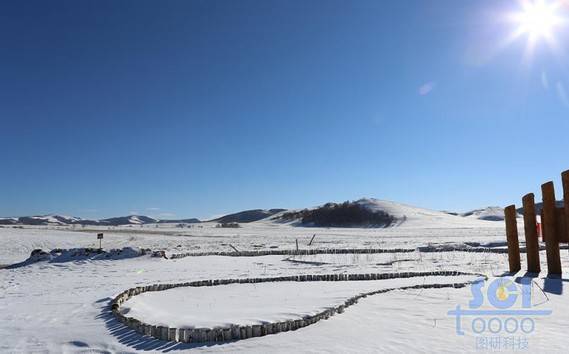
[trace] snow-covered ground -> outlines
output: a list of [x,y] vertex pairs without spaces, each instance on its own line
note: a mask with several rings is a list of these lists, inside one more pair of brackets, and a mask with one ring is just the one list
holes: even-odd
[[[171,225],[154,225],[111,227],[80,227],[26,226],[22,229],[8,227],[0,228],[0,241],[2,245],[0,252],[0,264],[7,264],[25,260],[33,249],[40,248],[47,250],[54,248],[98,247],[97,233],[104,233],[103,247],[107,248],[142,247],[174,253],[218,251],[233,251],[232,245],[239,250],[295,249],[297,239],[301,248],[307,246],[313,236],[316,235],[311,248],[318,249],[341,248],[404,248],[440,244],[461,243],[465,241],[505,242],[505,232],[502,222],[482,221],[448,215],[455,224],[444,223],[440,225],[433,222],[425,223],[423,228],[416,226],[420,221],[407,222],[400,226],[385,228],[311,228],[298,227],[266,221],[244,224],[239,228],[217,228],[215,223],[204,223],[181,229]],[[471,238],[474,232],[477,238]]]
[[[394,273],[442,270],[481,273],[489,276],[491,281],[507,271],[507,254],[491,252],[421,252],[417,247],[476,243],[501,248],[505,239],[503,223],[480,220],[417,210],[405,211],[408,222],[386,229],[299,228],[264,220],[233,229],[216,228],[214,224],[201,224],[188,228],[178,228],[172,225],[149,225],[126,227],[48,227],[0,228],[0,264],[7,265],[25,260],[33,249],[98,247],[97,232],[104,232],[103,247],[107,249],[127,247],[165,250],[167,254],[192,252],[246,250],[295,249],[297,238],[301,249],[313,248],[324,249],[353,248],[413,249],[412,253],[334,254],[244,257],[207,256],[167,259],[144,256],[128,258],[115,257],[94,259],[84,258],[53,262],[42,262],[0,271],[0,352],[173,352],[185,350],[213,352],[351,352],[475,352],[484,349],[483,336],[472,333],[468,318],[463,318],[466,335],[456,335],[456,318],[447,314],[459,305],[467,309],[473,295],[471,287],[459,288],[397,290],[364,298],[343,313],[298,330],[233,342],[212,344],[188,344],[164,342],[137,334],[116,321],[108,309],[110,300],[123,290],[136,286],[160,283],[177,283],[205,279],[247,278],[307,274],[356,273]],[[443,284],[476,279],[463,277],[420,277],[372,281],[338,282],[236,284],[203,288],[179,288],[136,296],[123,305],[123,310],[155,324],[195,326],[235,323],[252,323],[297,317],[326,308],[358,293],[387,288],[436,283]],[[569,305],[569,298],[564,292],[565,280],[544,279],[545,272],[533,279],[532,298],[539,309],[553,310],[550,315],[535,318],[535,330],[531,333],[499,333],[503,340],[517,340],[536,352],[561,352],[565,348],[564,339],[569,320],[565,310]],[[562,258],[565,269],[569,266],[567,251],[563,249]],[[542,269],[546,269],[545,253],[541,252]],[[523,229],[520,224],[520,239],[523,240]],[[307,246],[314,234],[313,245]]]
[[[239,325],[250,325],[299,319],[316,314],[328,308],[338,306],[344,303],[346,299],[361,293],[367,293],[377,290],[416,284],[417,279],[387,279],[389,280],[338,282],[284,282],[249,284],[231,284],[218,287],[178,288],[162,292],[148,292],[135,297],[122,307],[123,314],[136,318],[146,323],[181,328],[194,328]],[[425,279],[430,283],[439,283],[466,282],[472,279],[472,276],[459,276],[455,277],[429,277]]]

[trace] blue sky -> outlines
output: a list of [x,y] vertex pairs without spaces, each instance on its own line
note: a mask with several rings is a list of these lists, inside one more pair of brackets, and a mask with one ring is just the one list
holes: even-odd
[[[522,194],[538,192],[541,184],[569,168],[569,61],[563,43],[569,43],[569,26],[556,26],[553,45],[541,37],[530,55],[526,54],[527,34],[504,44],[516,27],[503,18],[521,7],[516,2],[491,0],[341,1],[1,1],[0,5],[0,147],[3,157],[0,166],[0,216],[61,213],[93,218],[138,213],[164,217],[206,217],[249,208],[294,208],[372,196],[430,208],[462,211],[490,205],[520,204]],[[557,11],[566,16],[568,4]]]

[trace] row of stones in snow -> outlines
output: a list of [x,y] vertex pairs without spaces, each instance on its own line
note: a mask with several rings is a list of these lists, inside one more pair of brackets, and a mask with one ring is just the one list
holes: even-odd
[[206,280],[173,284],[159,284],[137,287],[126,290],[115,297],[111,304],[111,310],[117,320],[139,333],[143,335],[150,336],[161,340],[188,343],[221,342],[220,341],[238,340],[295,330],[328,318],[336,314],[341,313],[348,307],[356,303],[360,299],[368,296],[396,290],[435,288],[461,288],[474,281],[446,284],[426,284],[384,289],[361,294],[349,298],[342,304],[311,316],[306,316],[301,319],[254,325],[232,325],[227,327],[205,328],[173,328],[148,324],[131,317],[127,317],[120,312],[120,306],[134,296],[149,291],[161,291],[181,287],[192,287],[213,286],[240,283],[257,283],[287,281],[340,281],[379,280],[401,278],[433,276],[448,276],[471,275],[487,279],[486,275],[475,273],[469,273],[457,271],[434,271],[430,272],[416,272],[394,273],[306,275],[260,278]]
[[402,253],[421,252],[425,253],[448,252],[461,252],[484,253],[507,253],[507,248],[479,247],[463,244],[456,244],[454,245],[436,245],[420,246],[416,248],[397,248],[391,249],[369,248],[361,249],[363,248],[327,249],[306,249],[266,250],[236,251],[231,252],[219,251],[171,254],[169,258],[174,259],[187,257],[208,256],[220,256],[247,257],[277,255],[308,255],[331,254],[367,254],[390,253]]
[[423,253],[451,252],[460,252],[483,253],[507,253],[507,248],[476,247],[464,244],[452,244],[448,245],[437,245],[419,246],[416,250]]
[[307,255],[330,254],[364,254],[387,253],[406,253],[415,252],[417,249],[402,248],[388,249],[368,248],[364,249],[360,248],[355,249],[353,248],[347,248],[345,249],[306,249],[266,250],[236,251],[232,252],[218,251],[205,252],[185,253],[174,254],[170,255],[171,259],[181,258],[193,256],[222,256],[245,257],[259,256],[278,255]]

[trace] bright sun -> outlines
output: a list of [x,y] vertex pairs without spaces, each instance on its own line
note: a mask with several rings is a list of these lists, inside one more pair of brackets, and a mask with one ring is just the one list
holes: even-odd
[[569,22],[565,16],[567,16],[564,4],[565,0],[518,0],[520,8],[517,12],[509,14],[509,21],[514,27],[513,31],[503,44],[506,45],[520,38],[527,38],[526,48],[523,57],[525,62],[529,64],[537,47],[539,42],[544,42],[548,45],[550,49],[559,54],[561,49],[560,44],[556,39],[557,32],[561,31]]
[[550,39],[553,35],[554,28],[561,23],[561,19],[556,13],[560,3],[556,2],[549,3],[544,0],[536,0],[532,1],[525,1],[522,5],[522,11],[514,15],[514,21],[519,25],[518,34],[526,34],[535,39],[538,37],[544,37]]

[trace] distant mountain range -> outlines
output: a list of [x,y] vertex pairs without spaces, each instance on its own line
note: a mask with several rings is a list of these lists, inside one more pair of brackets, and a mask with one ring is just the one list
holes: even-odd
[[[0,218],[0,225],[50,225],[55,226],[78,225],[107,226],[141,225],[152,224],[189,224],[205,222],[228,223],[249,223],[264,220],[270,222],[285,223],[297,226],[367,227],[381,227],[396,226],[404,224],[417,226],[435,222],[450,225],[481,221],[500,221],[504,219],[502,207],[491,207],[479,209],[464,213],[458,213],[428,210],[398,203],[370,198],[364,198],[359,200],[340,204],[328,203],[313,208],[293,210],[281,209],[256,209],[241,211],[210,220],[204,221],[194,218],[180,219],[157,219],[152,217],[140,215],[133,215],[93,220],[61,215],[47,215]],[[542,208],[540,203],[535,205],[538,211]]]
[[202,221],[194,218],[190,219],[170,220],[161,220],[146,216],[138,215],[134,215],[110,218],[99,220],[82,219],[82,218],[59,215],[44,215],[40,216],[28,216],[20,217],[0,218],[0,225],[51,225],[55,226],[76,225],[110,226],[134,225],[138,225],[162,223],[187,223],[198,223]]
[[[186,224],[201,223],[202,221],[196,218],[180,219],[157,219],[152,217],[140,215],[133,215],[109,218],[98,220],[93,220],[61,215],[51,215],[15,217],[0,218],[0,225],[50,225],[54,226],[77,225],[108,226],[138,225],[153,224]],[[243,223],[247,223],[257,221],[269,217],[286,209],[272,209],[268,210],[258,209],[254,209],[226,215],[209,221],[209,222],[228,223],[232,222]]]

